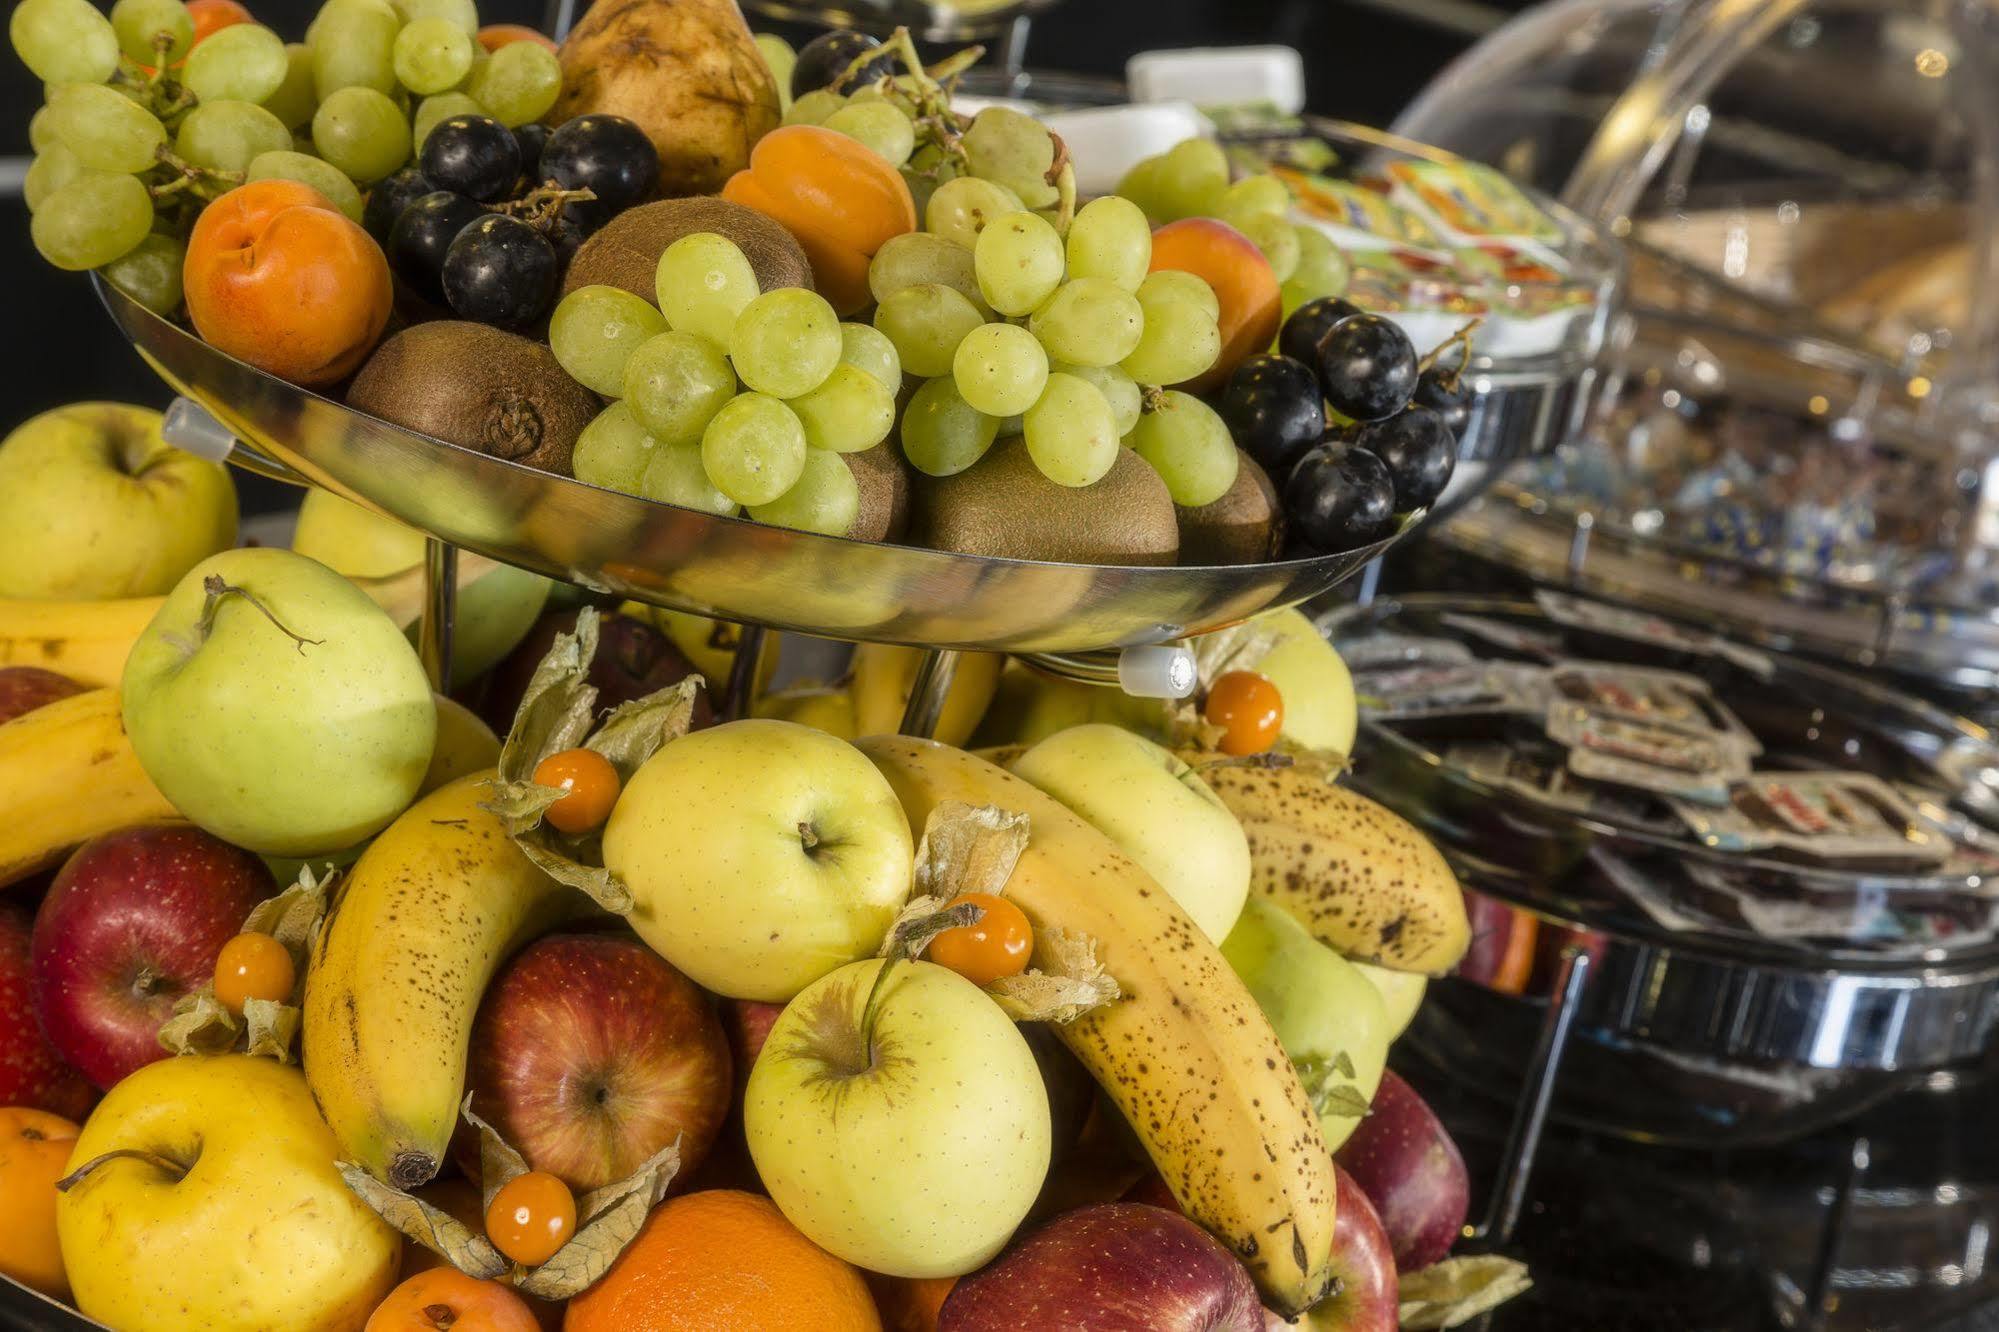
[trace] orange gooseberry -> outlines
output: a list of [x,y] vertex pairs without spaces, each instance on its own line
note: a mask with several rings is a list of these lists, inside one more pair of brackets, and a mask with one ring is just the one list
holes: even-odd
[[1222,728],[1219,747],[1223,753],[1234,756],[1262,753],[1274,744],[1281,730],[1283,715],[1282,697],[1277,687],[1268,677],[1256,672],[1243,670],[1226,672],[1217,678],[1210,688],[1204,706],[1204,717],[1209,724]]
[[214,975],[214,988],[217,999],[232,1012],[240,1016],[248,999],[259,999],[282,1003],[291,999],[296,978],[295,966],[289,951],[270,934],[246,930],[228,940],[218,954]]
[[555,1175],[541,1171],[527,1171],[502,1186],[486,1209],[485,1222],[488,1237],[501,1254],[510,1260],[530,1267],[544,1263],[573,1236],[577,1221],[575,1199],[568,1186]]
[[974,924],[947,929],[931,940],[925,955],[931,960],[982,986],[1000,978],[1021,974],[1027,967],[1032,950],[1033,938],[1031,926],[1019,907],[1002,897],[973,891],[955,896],[946,907],[969,903],[982,908],[985,914]]
[[545,757],[535,768],[532,779],[536,784],[564,789],[569,792],[544,811],[547,822],[565,834],[576,835],[601,827],[608,818],[620,792],[621,780],[615,768],[603,755],[586,748],[574,748]]

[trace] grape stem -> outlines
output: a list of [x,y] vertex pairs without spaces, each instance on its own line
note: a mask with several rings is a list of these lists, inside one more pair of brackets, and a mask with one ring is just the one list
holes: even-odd
[[570,190],[551,184],[537,187],[519,199],[507,201],[495,206],[492,211],[520,218],[532,225],[543,228],[551,225],[560,218],[563,209],[568,203],[593,201],[598,197],[588,188]]
[[244,183],[246,173],[222,171],[197,165],[179,157],[164,142],[156,150],[156,160],[174,174],[172,178],[163,184],[147,186],[155,201],[188,191],[205,201],[212,201],[228,190]]
[[1169,406],[1163,386],[1153,385],[1141,385],[1142,412],[1154,413],[1165,409]]
[[1472,334],[1483,323],[1483,316],[1475,316],[1446,339],[1420,358],[1418,362],[1419,373],[1432,369],[1452,347],[1460,349],[1458,365],[1439,373],[1446,389],[1455,390],[1459,379],[1468,367],[1472,354]]

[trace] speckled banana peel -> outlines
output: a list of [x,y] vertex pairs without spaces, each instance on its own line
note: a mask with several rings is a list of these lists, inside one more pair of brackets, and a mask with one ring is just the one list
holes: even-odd
[[134,643],[164,603],[164,596],[101,600],[32,600],[0,599],[0,666],[33,665],[92,686],[116,686],[121,680],[124,663]]
[[916,830],[942,801],[995,806],[1028,814],[1031,839],[1005,889],[1038,930],[1057,927],[1095,939],[1099,959],[1120,985],[1122,998],[1053,1030],[1100,1082],[1143,1143],[1184,1210],[1237,1254],[1255,1278],[1267,1304],[1290,1314],[1308,1308],[1328,1291],[1335,1199],[1333,1170],[1323,1136],[1294,1068],[1252,997],[1208,940],[1158,885],[1096,829],[1019,778],[974,755],[925,739],[876,736],[857,743],[889,780]]
[[1470,932],[1462,891],[1448,863],[1422,831],[1378,803],[1333,783],[1322,770],[1308,764],[1268,767],[1214,762],[1221,756],[1182,753],[1243,825],[1252,855],[1252,889],[1284,907],[1322,942],[1349,958],[1395,970],[1440,975],[1455,966],[1469,946]]
[[415,1188],[435,1175],[443,1162],[462,1101],[471,1024],[486,985],[505,957],[588,901],[544,874],[516,848],[498,818],[479,807],[491,795],[488,771],[458,779],[417,802],[376,838],[336,888],[336,901],[313,948],[304,991],[301,1048],[307,1082],[345,1158],[401,1189]]
[[178,814],[145,773],[123,728],[119,691],[108,688],[88,691],[35,708],[0,725],[0,885],[10,884],[59,861],[69,849],[97,835],[136,823],[177,818]]

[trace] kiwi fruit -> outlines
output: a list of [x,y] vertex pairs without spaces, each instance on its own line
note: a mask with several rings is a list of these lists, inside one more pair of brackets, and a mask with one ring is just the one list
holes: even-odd
[[907,528],[910,503],[910,469],[894,443],[884,442],[866,450],[841,455],[859,487],[860,505],[858,515],[846,535],[854,539],[875,542],[892,542],[900,539]]
[[1258,563],[1271,559],[1282,543],[1282,512],[1275,486],[1260,465],[1239,449],[1239,467],[1235,483],[1219,499],[1200,507],[1175,507],[1180,539],[1179,564],[1207,566]]
[[598,398],[563,372],[547,345],[479,323],[443,320],[412,325],[380,344],[356,376],[345,399],[350,406],[411,430],[482,453],[562,475],[570,475],[573,445],[584,428],[602,409]]
[[746,255],[764,293],[782,287],[813,288],[811,267],[800,245],[783,226],[755,210],[715,197],[688,197],[662,200],[634,207],[619,214],[581,244],[569,263],[562,289],[563,296],[584,285],[599,284],[621,288],[652,302],[656,299],[656,271],[660,256],[677,239],[699,232],[715,232],[733,241]]
[[1169,565],[1174,563],[1180,541],[1173,503],[1162,479],[1137,454],[1122,446],[1109,473],[1091,486],[1070,488],[1048,480],[1034,465],[1020,437],[999,440],[976,465],[956,475],[938,478],[914,472],[910,532],[913,543],[931,548],[994,557],[1109,565]]

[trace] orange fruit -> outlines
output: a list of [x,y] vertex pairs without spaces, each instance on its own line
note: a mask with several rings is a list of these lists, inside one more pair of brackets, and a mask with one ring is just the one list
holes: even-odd
[[651,1213],[638,1235],[601,1280],[569,1303],[563,1327],[567,1332],[881,1332],[880,1316],[858,1271],[808,1241],[766,1197],[732,1190],[710,1190],[672,1198]]
[[870,1275],[868,1281],[875,1296],[885,1332],[937,1332],[938,1320],[945,1299],[956,1284],[957,1277],[907,1279]]
[[446,1265],[423,1271],[400,1283],[371,1314],[363,1332],[540,1332],[540,1324],[523,1299],[508,1286],[498,1281],[476,1279]]
[[19,1106],[0,1108],[0,1273],[58,1299],[68,1299],[69,1289],[57,1240],[55,1183],[63,1177],[79,1129],[74,1122],[40,1110]]

